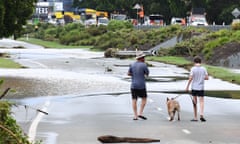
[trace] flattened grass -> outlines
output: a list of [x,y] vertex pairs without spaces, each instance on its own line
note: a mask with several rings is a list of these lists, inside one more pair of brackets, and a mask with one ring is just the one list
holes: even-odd
[[[206,65],[204,64],[210,76],[226,81],[237,84],[240,84],[240,73],[236,73],[232,71],[229,69],[222,67]],[[161,62],[169,64],[173,64],[179,66],[179,67],[183,67],[189,70],[193,66],[193,62],[189,61],[182,57],[167,56],[159,57],[156,56],[152,57],[146,57],[147,60]]]

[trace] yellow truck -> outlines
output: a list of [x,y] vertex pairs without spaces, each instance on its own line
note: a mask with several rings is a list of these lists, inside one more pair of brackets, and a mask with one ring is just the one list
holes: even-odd
[[57,11],[59,12],[55,12],[54,14],[57,20],[58,19],[62,19],[65,17],[63,16],[68,16],[72,18],[74,22],[75,21],[80,20],[80,15],[78,14],[74,14],[74,12],[69,12]]

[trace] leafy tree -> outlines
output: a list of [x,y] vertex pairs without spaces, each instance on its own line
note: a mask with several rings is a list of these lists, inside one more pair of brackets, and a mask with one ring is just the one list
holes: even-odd
[[34,3],[38,0],[1,0],[0,3],[0,25],[1,27],[0,38],[4,37],[8,37],[12,35],[14,35],[14,39],[15,39],[20,36],[20,34],[23,29],[23,25],[27,24],[26,23],[26,20],[29,19],[32,14],[34,10]]
[[231,22],[234,17],[231,13],[234,9],[235,8],[239,8],[240,6],[239,0],[230,0],[232,1],[226,0],[207,0],[206,4],[207,6],[207,16],[208,18],[211,22],[215,21],[217,25],[218,24],[222,24],[223,22],[227,23],[231,23]]
[[78,1],[80,0],[74,0],[74,7],[86,8],[90,8],[98,10],[102,10],[106,11],[111,12],[122,10],[130,17],[132,18],[136,18],[136,10],[133,9],[133,6],[137,3],[141,4],[145,7],[144,8],[145,15],[156,14],[160,14],[164,16],[165,21],[170,21],[171,17],[175,16],[181,17],[185,17],[189,15],[192,8],[205,8],[207,14],[207,18],[208,22],[212,23],[213,21],[217,24],[221,24],[224,22],[227,24],[231,23],[232,19],[234,18],[231,13],[231,11],[235,8],[239,8],[240,6],[239,0],[126,0],[84,0]]

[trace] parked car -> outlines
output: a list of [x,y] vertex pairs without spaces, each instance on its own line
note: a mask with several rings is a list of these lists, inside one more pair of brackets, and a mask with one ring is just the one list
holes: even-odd
[[192,26],[208,26],[208,24],[206,20],[205,16],[201,15],[197,15],[195,16],[191,16],[189,19],[189,25]]
[[85,25],[87,26],[92,25],[96,25],[97,24],[96,19],[87,19],[89,20],[85,20]]
[[149,22],[147,22],[151,25],[155,25],[162,26],[164,25],[163,16],[163,15],[156,14],[152,14],[150,15],[149,16]]
[[186,25],[186,22],[184,18],[173,17],[171,20],[171,25]]
[[101,17],[99,18],[98,19],[97,24],[98,26],[102,25],[106,25],[104,26],[108,25],[109,21],[109,19],[105,17]]

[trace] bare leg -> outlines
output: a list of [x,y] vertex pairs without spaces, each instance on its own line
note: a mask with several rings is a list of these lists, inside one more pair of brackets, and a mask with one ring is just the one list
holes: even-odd
[[132,106],[134,114],[134,119],[137,119],[138,115],[137,114],[137,99],[132,99]]
[[194,115],[194,119],[197,120],[197,96],[193,96],[193,101]]
[[199,98],[200,102],[200,120],[203,122],[207,121],[206,120],[204,117],[204,97],[201,97]]
[[204,97],[199,97],[200,107],[200,115],[203,116],[204,114]]
[[145,98],[142,98],[141,107],[140,108],[139,115],[142,115],[143,113],[143,111],[147,101],[147,100],[146,96]]

